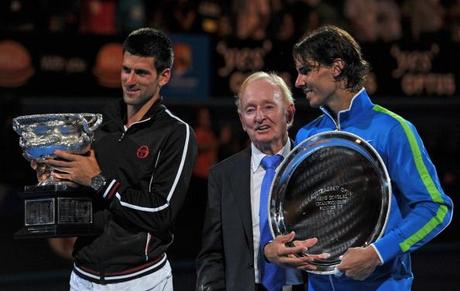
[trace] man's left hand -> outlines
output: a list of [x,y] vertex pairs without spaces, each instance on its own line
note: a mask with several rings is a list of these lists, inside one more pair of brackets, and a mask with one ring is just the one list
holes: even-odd
[[72,181],[81,185],[89,186],[91,182],[91,178],[97,175],[101,172],[95,156],[94,150],[90,148],[90,151],[85,155],[74,154],[59,150],[56,150],[54,153],[57,159],[49,159],[44,162],[53,168],[51,175],[57,179],[66,180]]
[[288,234],[277,236],[274,240],[266,245],[264,249],[264,254],[268,261],[282,266],[296,268],[302,270],[315,270],[318,268],[312,263],[317,260],[327,259],[330,255],[326,253],[318,254],[307,254],[305,253],[309,248],[313,246],[318,242],[318,238],[312,238],[300,241],[298,240],[294,240],[295,236],[295,232],[293,231]]
[[352,248],[348,249],[344,255],[343,255],[341,263],[337,267],[337,269],[346,275],[346,276],[356,280],[363,280],[373,273],[373,272],[378,265],[381,265],[381,262],[375,250],[371,245],[366,247],[362,247]]

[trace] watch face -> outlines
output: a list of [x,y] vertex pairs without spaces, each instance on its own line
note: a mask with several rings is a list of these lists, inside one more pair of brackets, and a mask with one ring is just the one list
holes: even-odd
[[96,191],[100,191],[105,184],[106,182],[105,178],[101,175],[97,175],[91,179],[91,182],[90,187]]

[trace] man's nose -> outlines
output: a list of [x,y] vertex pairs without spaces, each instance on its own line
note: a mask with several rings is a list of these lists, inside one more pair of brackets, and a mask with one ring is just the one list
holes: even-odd
[[305,76],[301,74],[298,74],[295,82],[295,86],[296,88],[300,88],[305,85]]
[[256,113],[255,115],[256,121],[260,121],[264,119],[265,115],[262,109],[258,108],[257,110],[256,108]]
[[126,82],[128,85],[136,83],[136,77],[134,73],[130,73],[127,77]]

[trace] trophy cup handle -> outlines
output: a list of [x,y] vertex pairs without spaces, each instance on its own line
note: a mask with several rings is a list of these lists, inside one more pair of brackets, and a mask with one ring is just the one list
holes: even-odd
[[81,119],[85,121],[83,124],[84,124],[84,130],[88,133],[94,132],[99,126],[101,123],[103,119],[102,116],[102,114],[81,114]]
[[22,127],[20,123],[17,118],[14,118],[12,121],[12,127],[15,132],[19,135],[21,136],[22,131]]

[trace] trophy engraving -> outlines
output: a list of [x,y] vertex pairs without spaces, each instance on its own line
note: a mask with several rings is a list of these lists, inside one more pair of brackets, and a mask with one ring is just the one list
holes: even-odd
[[[94,234],[95,230],[92,225],[94,208],[91,190],[68,181],[55,180],[52,175],[48,176],[36,185],[29,185],[24,187],[24,192],[18,194],[24,199],[24,227],[15,234],[17,238],[57,237]],[[102,115],[89,113],[59,113],[57,114],[41,114],[20,116],[13,119],[13,128],[20,137],[19,142],[25,158],[30,161],[34,161],[44,169],[45,172],[50,173],[54,170],[41,162],[47,158],[54,158],[54,150],[61,150],[77,154],[84,154],[89,150],[94,137],[94,132],[102,122]]]

